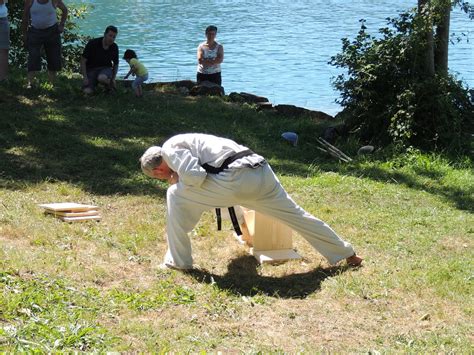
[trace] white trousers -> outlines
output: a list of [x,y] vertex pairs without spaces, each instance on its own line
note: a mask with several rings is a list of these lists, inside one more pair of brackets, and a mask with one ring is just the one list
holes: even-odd
[[340,238],[327,224],[308,213],[295,203],[283,188],[268,164],[254,169],[250,168],[233,169],[219,174],[208,174],[203,184],[199,187],[187,187],[179,183],[170,186],[167,191],[167,233],[168,249],[164,262],[177,268],[187,269],[192,267],[193,263],[191,242],[188,235],[198,222],[203,212],[216,208],[226,208],[230,206],[240,205],[277,219],[287,225],[302,236],[321,254],[332,264],[353,255],[354,251],[352,245]]

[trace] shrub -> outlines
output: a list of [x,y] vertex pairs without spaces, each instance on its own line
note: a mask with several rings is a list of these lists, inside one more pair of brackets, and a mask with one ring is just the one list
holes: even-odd
[[403,146],[415,146],[425,149],[436,149],[465,150],[469,149],[473,118],[473,98],[467,87],[451,75],[441,75],[427,76],[422,69],[422,60],[425,41],[421,23],[415,13],[406,12],[393,19],[387,19],[388,26],[380,29],[378,38],[367,33],[364,19],[361,22],[361,28],[357,36],[352,42],[346,38],[342,40],[342,52],[331,58],[330,64],[347,69],[347,73],[339,75],[333,82],[334,87],[341,93],[339,102],[343,108],[341,116],[350,129],[357,131],[362,141],[387,145],[393,143]]

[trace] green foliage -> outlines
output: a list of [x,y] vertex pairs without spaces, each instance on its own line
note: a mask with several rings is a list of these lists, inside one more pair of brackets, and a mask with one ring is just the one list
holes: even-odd
[[414,12],[407,12],[394,19],[387,18],[388,26],[379,30],[379,36],[372,36],[366,32],[365,20],[361,20],[361,28],[357,36],[352,42],[345,37],[342,41],[342,52],[331,58],[330,64],[347,69],[347,74],[340,74],[332,83],[341,93],[340,104],[345,108],[341,115],[352,130],[358,130],[361,140],[384,144],[397,143],[403,146],[412,145],[426,149],[468,150],[472,130],[473,98],[466,87],[452,76],[437,75],[430,77],[425,74],[423,56],[426,46],[425,36],[426,22],[422,16],[416,16]]
[[[62,46],[63,66],[66,71],[78,71],[80,64],[80,58],[84,46],[89,37],[77,34],[78,26],[75,21],[82,18],[86,15],[87,9],[86,5],[78,6],[73,6],[68,4],[68,19],[66,22],[64,31],[62,35]],[[21,68],[26,67],[28,53],[24,45],[23,33],[21,27],[24,3],[23,1],[13,1],[8,3],[9,18],[11,31],[10,38],[10,47],[9,56],[10,64],[14,67]],[[47,64],[44,62],[44,66]]]

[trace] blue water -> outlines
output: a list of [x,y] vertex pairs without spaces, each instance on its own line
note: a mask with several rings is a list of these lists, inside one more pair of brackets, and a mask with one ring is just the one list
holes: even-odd
[[[214,24],[219,28],[217,40],[224,45],[225,57],[222,67],[223,85],[227,93],[245,91],[268,97],[273,104],[287,103],[335,114],[341,109],[335,101],[339,94],[331,87],[331,79],[342,71],[327,64],[330,58],[341,51],[341,37],[354,38],[360,28],[359,19],[366,18],[369,31],[375,35],[378,29],[386,24],[385,17],[395,17],[398,13],[416,5],[416,0],[398,0],[326,0],[302,1],[298,0],[262,1],[187,0],[182,1],[134,0],[70,0],[65,3],[80,3],[93,5],[86,19],[80,23],[82,33],[96,37],[101,36],[105,27],[111,23],[119,28],[117,40],[121,56],[126,48],[134,49],[149,71],[151,81],[167,81],[189,79],[195,80],[197,45],[205,39],[204,30],[207,25]],[[452,12],[451,31],[457,34],[465,33],[462,41],[450,47],[449,62],[450,70],[458,74],[470,87],[474,87],[474,21],[459,10]],[[127,63],[121,60],[119,76],[125,75],[128,69]]]

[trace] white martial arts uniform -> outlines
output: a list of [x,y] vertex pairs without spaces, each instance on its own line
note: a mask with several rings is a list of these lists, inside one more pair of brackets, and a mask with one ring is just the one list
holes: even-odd
[[168,139],[162,146],[162,157],[169,167],[179,175],[179,182],[169,187],[167,191],[167,228],[168,250],[165,257],[165,264],[184,269],[191,268],[193,263],[191,243],[188,234],[198,222],[203,212],[212,209],[240,205],[280,220],[302,236],[332,264],[354,255],[354,248],[342,239],[325,223],[305,211],[295,203],[283,188],[270,167],[261,155],[255,154],[241,158],[230,164],[229,168],[218,174],[209,174],[200,166],[206,163],[219,168],[225,159],[247,148],[228,139],[204,134],[181,134]]

